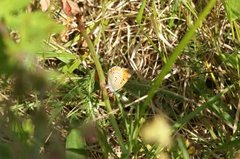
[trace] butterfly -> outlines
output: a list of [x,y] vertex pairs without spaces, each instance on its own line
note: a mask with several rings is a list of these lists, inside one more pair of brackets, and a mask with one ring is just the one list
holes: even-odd
[[108,75],[108,87],[112,93],[113,92],[114,92],[122,88],[126,83],[131,76],[131,75],[128,70],[129,69],[118,67],[120,66],[115,66],[110,69],[109,69],[108,73],[107,77]]

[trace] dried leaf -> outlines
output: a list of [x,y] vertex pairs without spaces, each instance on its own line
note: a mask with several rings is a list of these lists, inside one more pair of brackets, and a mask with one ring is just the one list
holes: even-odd
[[79,13],[80,11],[80,9],[77,3],[71,0],[62,0],[63,8],[64,12],[69,16],[73,16]]
[[40,0],[41,9],[43,12],[47,11],[48,7],[49,9],[50,4],[50,0]]

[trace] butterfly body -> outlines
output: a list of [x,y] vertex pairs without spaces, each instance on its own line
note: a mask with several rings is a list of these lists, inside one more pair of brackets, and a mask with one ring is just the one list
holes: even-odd
[[113,92],[114,92],[122,88],[126,83],[131,76],[131,75],[128,70],[129,69],[118,67],[120,66],[115,66],[111,68],[108,72],[108,87],[112,93]]

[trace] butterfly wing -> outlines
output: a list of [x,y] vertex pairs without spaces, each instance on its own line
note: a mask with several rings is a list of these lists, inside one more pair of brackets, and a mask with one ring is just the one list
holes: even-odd
[[113,92],[118,90],[124,86],[130,77],[131,76],[127,69],[116,66],[112,67],[108,72],[108,86],[110,90],[111,91]]

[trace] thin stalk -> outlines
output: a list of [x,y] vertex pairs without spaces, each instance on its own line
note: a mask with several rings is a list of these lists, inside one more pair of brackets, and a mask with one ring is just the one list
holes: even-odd
[[200,27],[205,18],[214,6],[216,1],[217,0],[210,0],[208,4],[204,9],[202,13],[200,14],[198,18],[194,24],[185,35],[178,45],[173,51],[167,62],[163,67],[160,73],[153,83],[148,93],[148,96],[143,105],[140,112],[140,118],[144,116],[145,112],[153,97],[157,91],[161,86],[165,76],[171,69],[179,56],[181,55],[182,51],[186,46],[189,42],[193,36],[198,27]]
[[110,112],[112,112],[112,110],[108,94],[106,87],[105,77],[104,74],[101,64],[100,64],[98,55],[97,55],[94,47],[92,42],[89,37],[85,29],[83,28],[81,28],[81,33],[84,38],[86,41],[92,57],[94,61],[99,78],[100,87],[102,91],[103,95],[103,97],[105,104],[107,110],[109,114],[110,121],[115,131],[117,139],[120,145],[123,152],[126,152],[126,149],[123,140],[122,135],[119,128],[114,115]]

